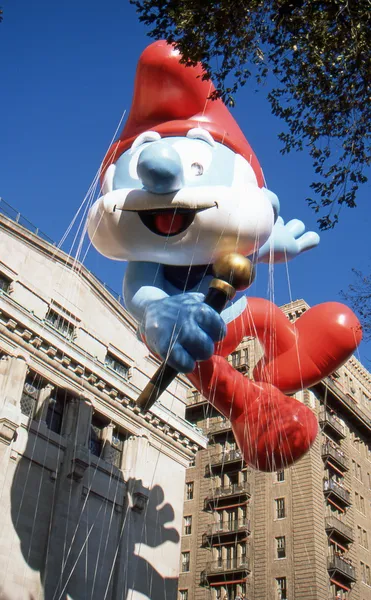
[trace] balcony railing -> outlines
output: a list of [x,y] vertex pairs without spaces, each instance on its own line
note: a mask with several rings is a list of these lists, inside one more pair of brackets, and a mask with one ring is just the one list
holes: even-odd
[[336,517],[332,515],[325,517],[325,529],[330,530],[335,532],[349,542],[354,542],[354,537],[352,528],[348,525],[344,523]]
[[206,402],[206,399],[199,393],[195,393],[188,397],[188,405],[192,405]]
[[319,417],[319,422],[323,428],[328,427],[340,437],[343,438],[345,437],[345,428],[342,424],[337,417],[325,410],[321,410]]
[[324,479],[324,493],[327,494],[333,493],[344,503],[349,506],[351,505],[351,495],[349,491],[345,488],[337,483],[334,479]]
[[213,433],[221,431],[230,430],[231,428],[231,424],[229,420],[222,420],[211,423],[207,429],[208,433]]
[[334,554],[328,557],[328,571],[336,571],[340,573],[347,578],[352,581],[356,581],[356,574],[354,566],[348,562],[345,558],[340,555]]
[[240,451],[238,450],[232,450],[228,452],[219,452],[211,455],[210,457],[210,461],[211,465],[215,465],[222,464],[235,461],[242,461],[242,455]]
[[206,531],[206,535],[209,536],[224,534],[229,533],[236,533],[241,531],[250,532],[250,521],[247,519],[240,519],[242,520],[237,520],[229,522],[228,521],[221,523],[216,523],[209,525]]
[[227,559],[218,561],[207,562],[205,571],[207,575],[219,573],[224,573],[234,571],[241,571],[250,572],[249,559],[246,557],[238,557],[240,558]]
[[230,496],[240,495],[251,496],[250,487],[249,482],[245,481],[238,484],[233,484],[229,486],[222,486],[214,488],[209,490],[209,494],[205,500],[205,505],[211,503],[215,502],[222,498]]
[[347,461],[345,457],[343,452],[334,445],[328,442],[322,445],[322,457],[327,459],[328,458],[332,459],[336,464],[338,466],[343,470],[348,470]]

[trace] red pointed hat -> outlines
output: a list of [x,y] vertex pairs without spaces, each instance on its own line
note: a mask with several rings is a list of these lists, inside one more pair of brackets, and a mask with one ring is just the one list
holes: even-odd
[[226,106],[220,99],[210,101],[209,96],[215,89],[210,81],[202,80],[203,71],[200,63],[195,68],[179,63],[180,53],[164,41],[157,41],[148,46],[141,55],[137,68],[132,106],[129,116],[119,139],[109,149],[102,165],[102,178],[109,165],[115,162],[124,151],[130,148],[135,138],[145,131],[157,131],[162,137],[183,136],[192,128],[201,127],[209,131],[215,140],[225,145],[244,157],[251,164],[260,188],[265,184],[259,162],[244,135]]

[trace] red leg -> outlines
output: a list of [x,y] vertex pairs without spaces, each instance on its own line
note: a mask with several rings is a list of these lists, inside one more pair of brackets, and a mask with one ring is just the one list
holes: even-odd
[[301,389],[312,386],[342,365],[351,355],[360,343],[362,336],[361,326],[356,316],[347,306],[334,302],[321,304],[307,310],[295,323],[291,323],[280,308],[268,301],[258,298],[250,298],[244,312],[227,326],[227,336],[216,348],[216,354],[226,356],[231,353],[246,336],[256,337],[263,346],[264,355],[254,370],[254,380],[270,383],[286,393],[293,393]]
[[214,356],[207,361],[199,363],[193,373],[188,376],[193,385],[225,416],[231,420],[233,432],[244,459],[251,467],[266,471],[272,471],[285,467],[301,457],[310,447],[316,436],[318,427],[316,418],[310,409],[294,398],[288,397],[270,384],[253,382],[234,370],[223,357]]

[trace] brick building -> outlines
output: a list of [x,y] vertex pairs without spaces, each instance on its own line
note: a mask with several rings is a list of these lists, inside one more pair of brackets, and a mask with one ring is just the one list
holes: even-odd
[[[186,418],[200,428],[209,439],[208,448],[198,452],[186,475],[181,564],[178,594],[178,600],[234,600],[245,593],[247,600],[371,600],[371,375],[353,356],[342,368],[312,389],[301,392],[296,397],[312,408],[318,416],[320,432],[311,451],[292,467],[272,474],[257,472],[245,467],[235,443],[228,420],[222,418],[196,391],[190,394]],[[229,360],[248,377],[252,372],[259,350],[255,342],[246,339]],[[308,308],[302,300],[282,307],[292,321]]]

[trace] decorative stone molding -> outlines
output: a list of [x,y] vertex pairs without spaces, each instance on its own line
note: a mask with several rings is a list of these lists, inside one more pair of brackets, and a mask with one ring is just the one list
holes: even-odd
[[80,447],[75,447],[74,454],[71,460],[70,467],[67,477],[79,483],[83,477],[86,470],[90,464],[90,456],[89,452],[86,448]]
[[22,323],[18,323],[3,311],[0,320],[5,324],[11,320],[15,322],[16,326],[13,335],[19,336],[24,344],[28,344],[39,351],[45,353],[49,359],[55,362],[55,368],[60,369],[61,365],[69,371],[73,372],[75,376],[80,377],[82,386],[86,382],[95,387],[102,394],[108,396],[109,400],[115,405],[119,404],[136,415],[141,417],[147,423],[164,435],[169,437],[172,441],[181,445],[188,450],[193,446],[193,442],[185,435],[177,431],[177,429],[168,425],[165,421],[149,412],[144,416],[136,405],[135,399],[127,396],[107,381],[101,378],[88,367],[84,367],[70,356],[68,356],[68,341],[62,352],[52,345],[48,339],[40,337],[24,327]]
[[141,513],[144,511],[148,502],[148,495],[147,495],[142,492],[134,492],[132,496],[133,500],[132,509],[134,512]]
[[36,348],[39,348],[41,346],[43,342],[41,338],[40,337],[36,337],[32,339],[30,343]]
[[75,373],[80,376],[84,375],[85,367],[80,364],[77,364],[74,369]]
[[0,417],[0,441],[8,445],[13,441],[18,424],[5,417]]
[[6,327],[10,330],[14,330],[16,328],[17,324],[13,319],[9,319],[7,323],[6,322]]

